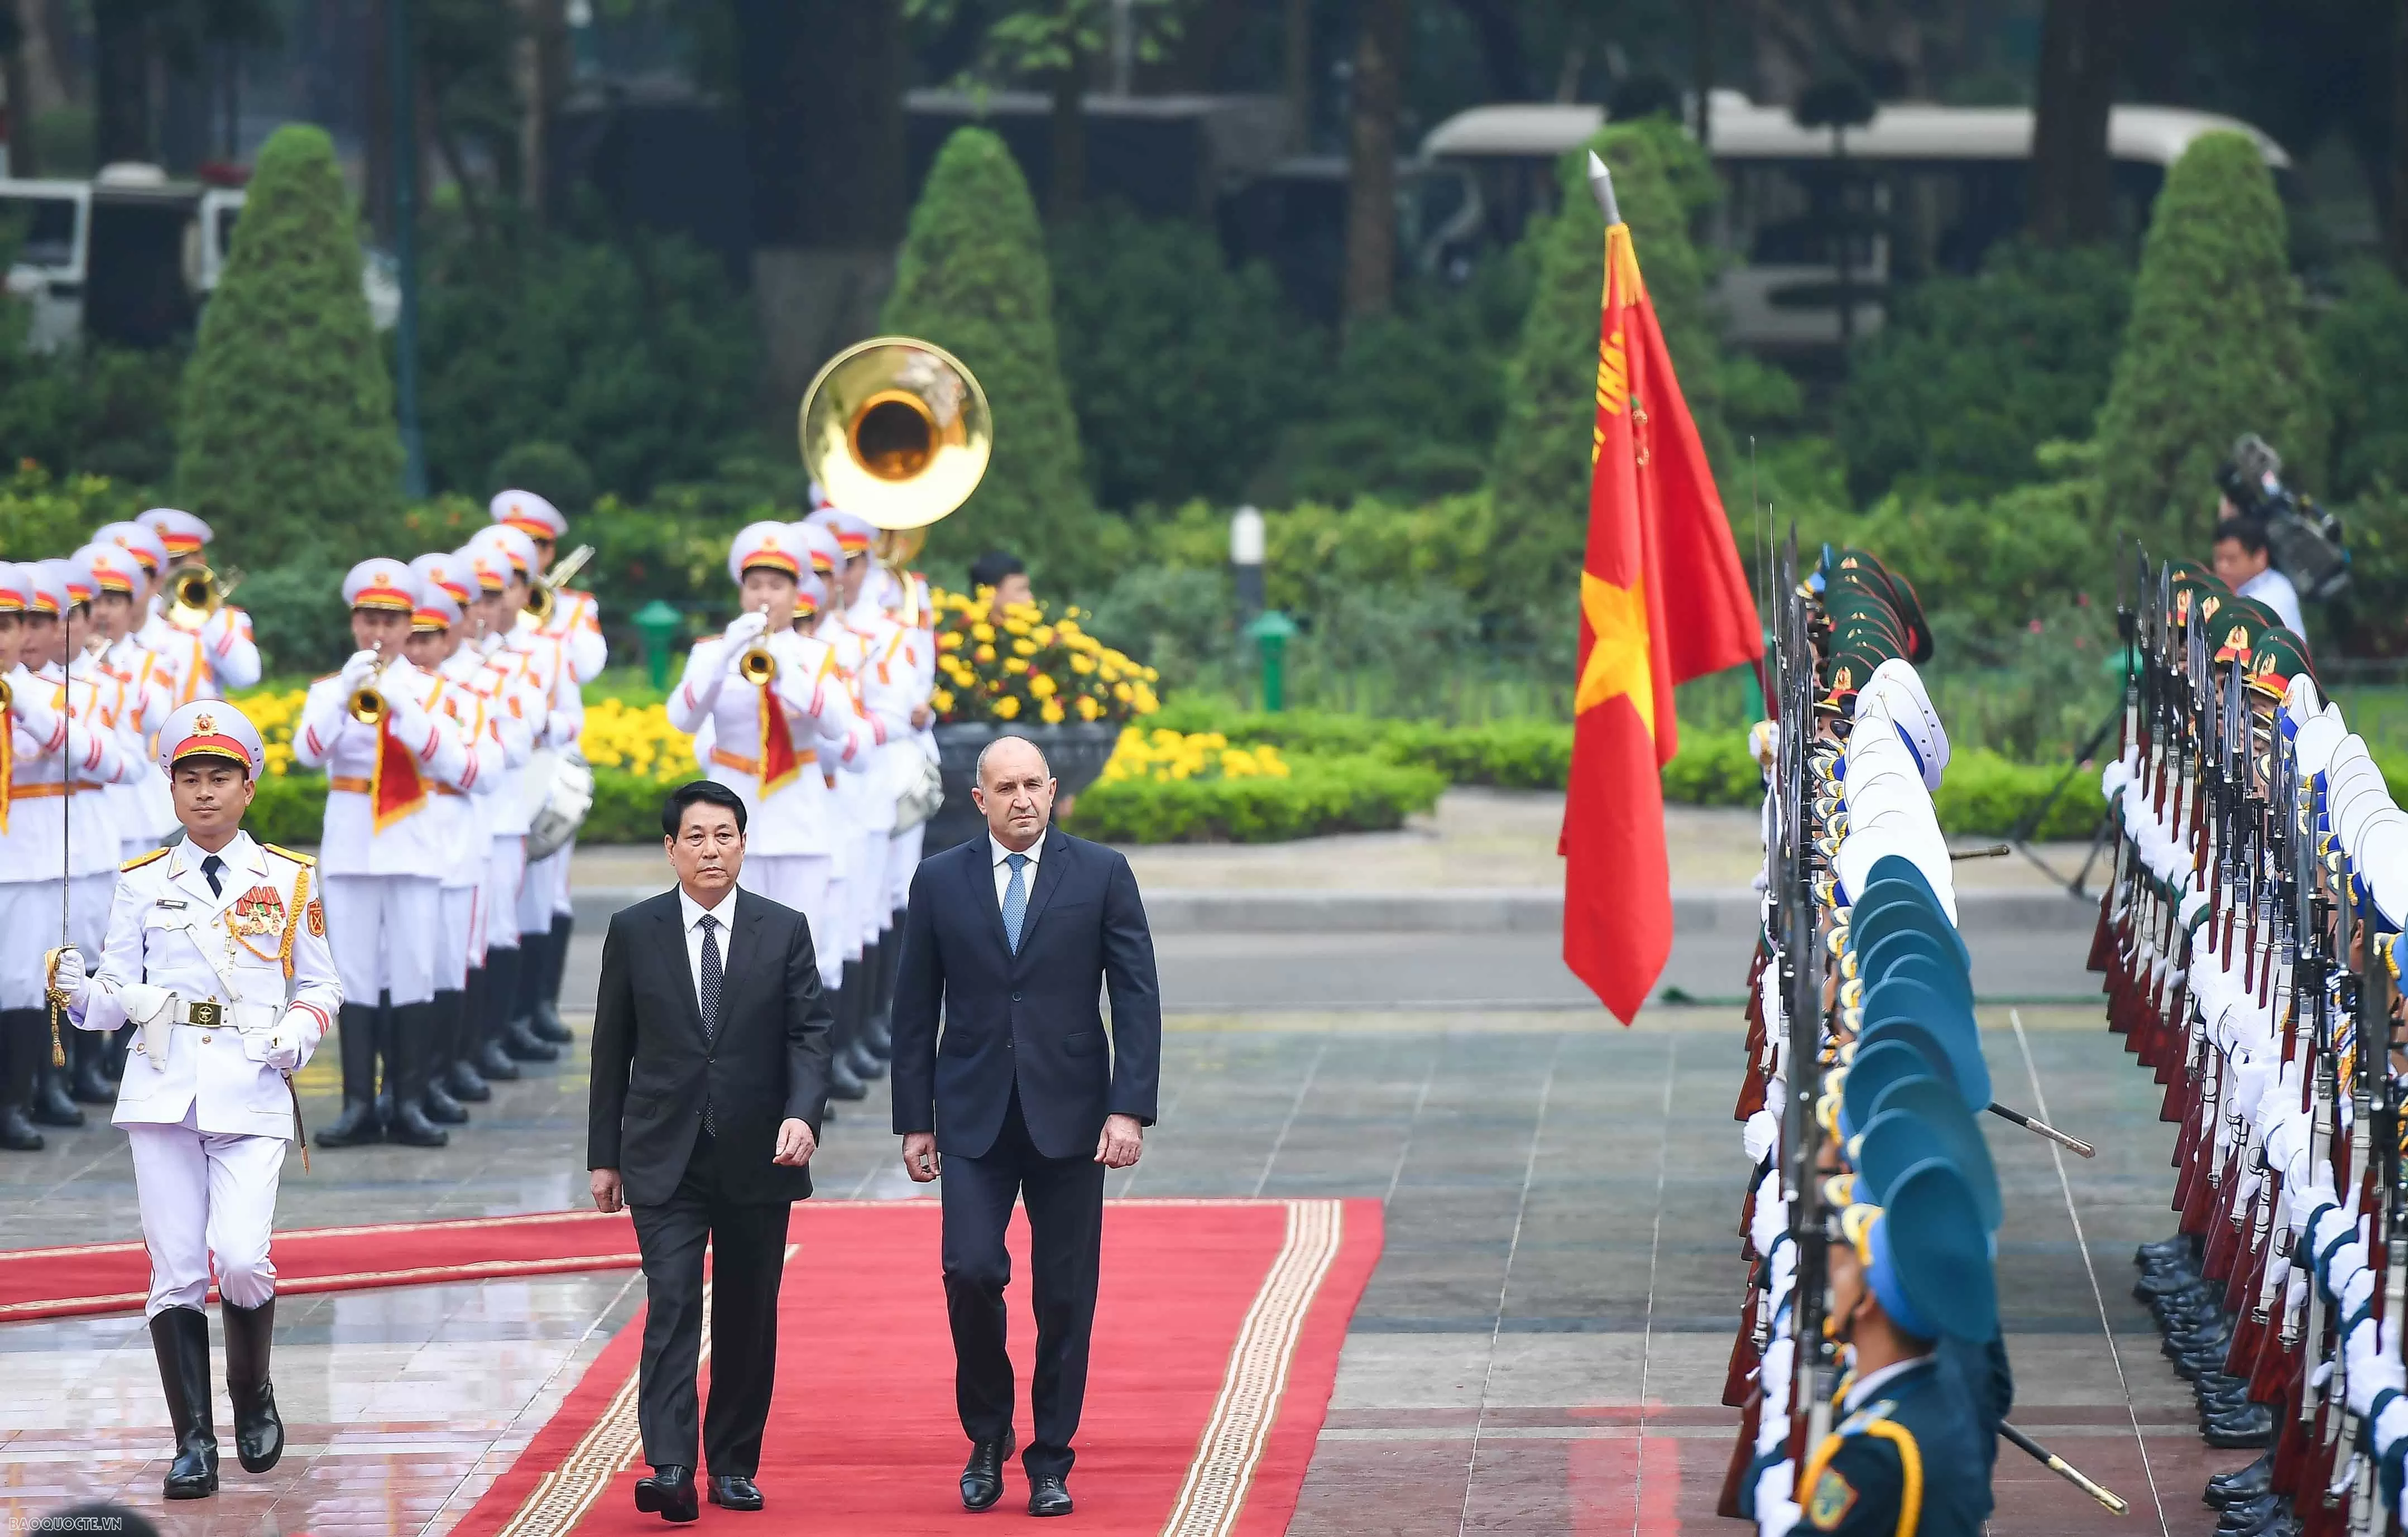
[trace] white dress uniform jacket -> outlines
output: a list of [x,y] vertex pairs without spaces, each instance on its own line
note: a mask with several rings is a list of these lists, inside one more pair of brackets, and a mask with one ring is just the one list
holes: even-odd
[[318,680],[308,693],[294,741],[295,759],[305,768],[325,768],[330,783],[320,858],[327,875],[415,876],[440,880],[453,853],[439,819],[413,812],[376,831],[370,795],[381,732],[388,733],[408,752],[431,800],[438,784],[472,791],[479,770],[479,759],[468,751],[457,724],[426,707],[438,682],[436,676],[398,660],[379,672],[374,685],[386,698],[389,713],[380,728],[352,719],[341,675]]
[[200,1133],[295,1137],[292,1095],[282,1076],[305,1064],[340,1007],[342,995],[324,929],[312,860],[238,834],[221,853],[220,891],[213,895],[202,867],[208,855],[187,841],[132,861],[120,876],[101,963],[77,1025],[104,1033],[130,1022],[141,1027],[123,1073],[114,1121],[116,1125],[181,1125],[190,1116]]
[[[834,855],[838,851],[838,814],[822,770],[836,768],[859,769],[875,741],[869,727],[854,705],[828,642],[787,629],[762,638],[780,668],[769,685],[753,685],[733,672],[724,637],[696,642],[679,686],[666,702],[671,725],[697,737],[696,750],[710,778],[737,790],[748,805],[748,849],[763,855]],[[772,694],[784,717],[801,771],[763,797],[760,750],[765,690]]]

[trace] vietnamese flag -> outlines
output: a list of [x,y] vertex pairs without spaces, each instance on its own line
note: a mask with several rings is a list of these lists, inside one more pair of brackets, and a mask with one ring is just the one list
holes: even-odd
[[1564,952],[1567,964],[1627,1026],[1648,997],[1670,954],[1673,924],[1659,771],[1678,749],[1673,685],[1762,655],[1758,619],[1712,474],[1645,289],[1628,227],[1620,220],[1604,164],[1592,152],[1588,173],[1608,223],[1588,527],[1583,569],[1575,731],[1562,845],[1567,859]]

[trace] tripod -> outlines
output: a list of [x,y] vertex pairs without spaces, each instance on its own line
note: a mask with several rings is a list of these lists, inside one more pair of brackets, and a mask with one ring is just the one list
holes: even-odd
[[2021,818],[2008,839],[2013,847],[2075,900],[2089,900],[2093,895],[2086,890],[2086,880],[2114,829],[2112,818],[2101,815],[2084,861],[2070,880],[2057,872],[2029,846],[2030,840],[2060,796],[2122,723],[2125,707],[2119,698],[2107,716],[2075,749],[2070,765],[2046,796]]

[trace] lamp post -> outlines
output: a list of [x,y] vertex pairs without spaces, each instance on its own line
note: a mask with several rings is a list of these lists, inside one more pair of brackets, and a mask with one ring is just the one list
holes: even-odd
[[1230,553],[1239,624],[1243,626],[1266,607],[1265,571],[1266,534],[1264,516],[1253,506],[1243,506],[1233,514],[1230,524]]

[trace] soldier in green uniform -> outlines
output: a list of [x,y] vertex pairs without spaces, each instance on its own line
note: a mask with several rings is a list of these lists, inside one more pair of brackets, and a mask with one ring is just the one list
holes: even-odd
[[1830,1303],[1826,1328],[1849,1350],[1853,1369],[1842,1384],[1838,1425],[1808,1458],[1797,1485],[1802,1515],[1791,1537],[1979,1537],[1992,1506],[1985,1417],[1961,1372],[1949,1369],[1939,1345],[1943,1339],[1985,1344],[1999,1332],[1988,1239],[1965,1176],[1943,1156],[1916,1163],[1891,1185],[1886,1206],[1851,1205],[1842,1215],[1846,1243],[1832,1245],[1828,1257]]

